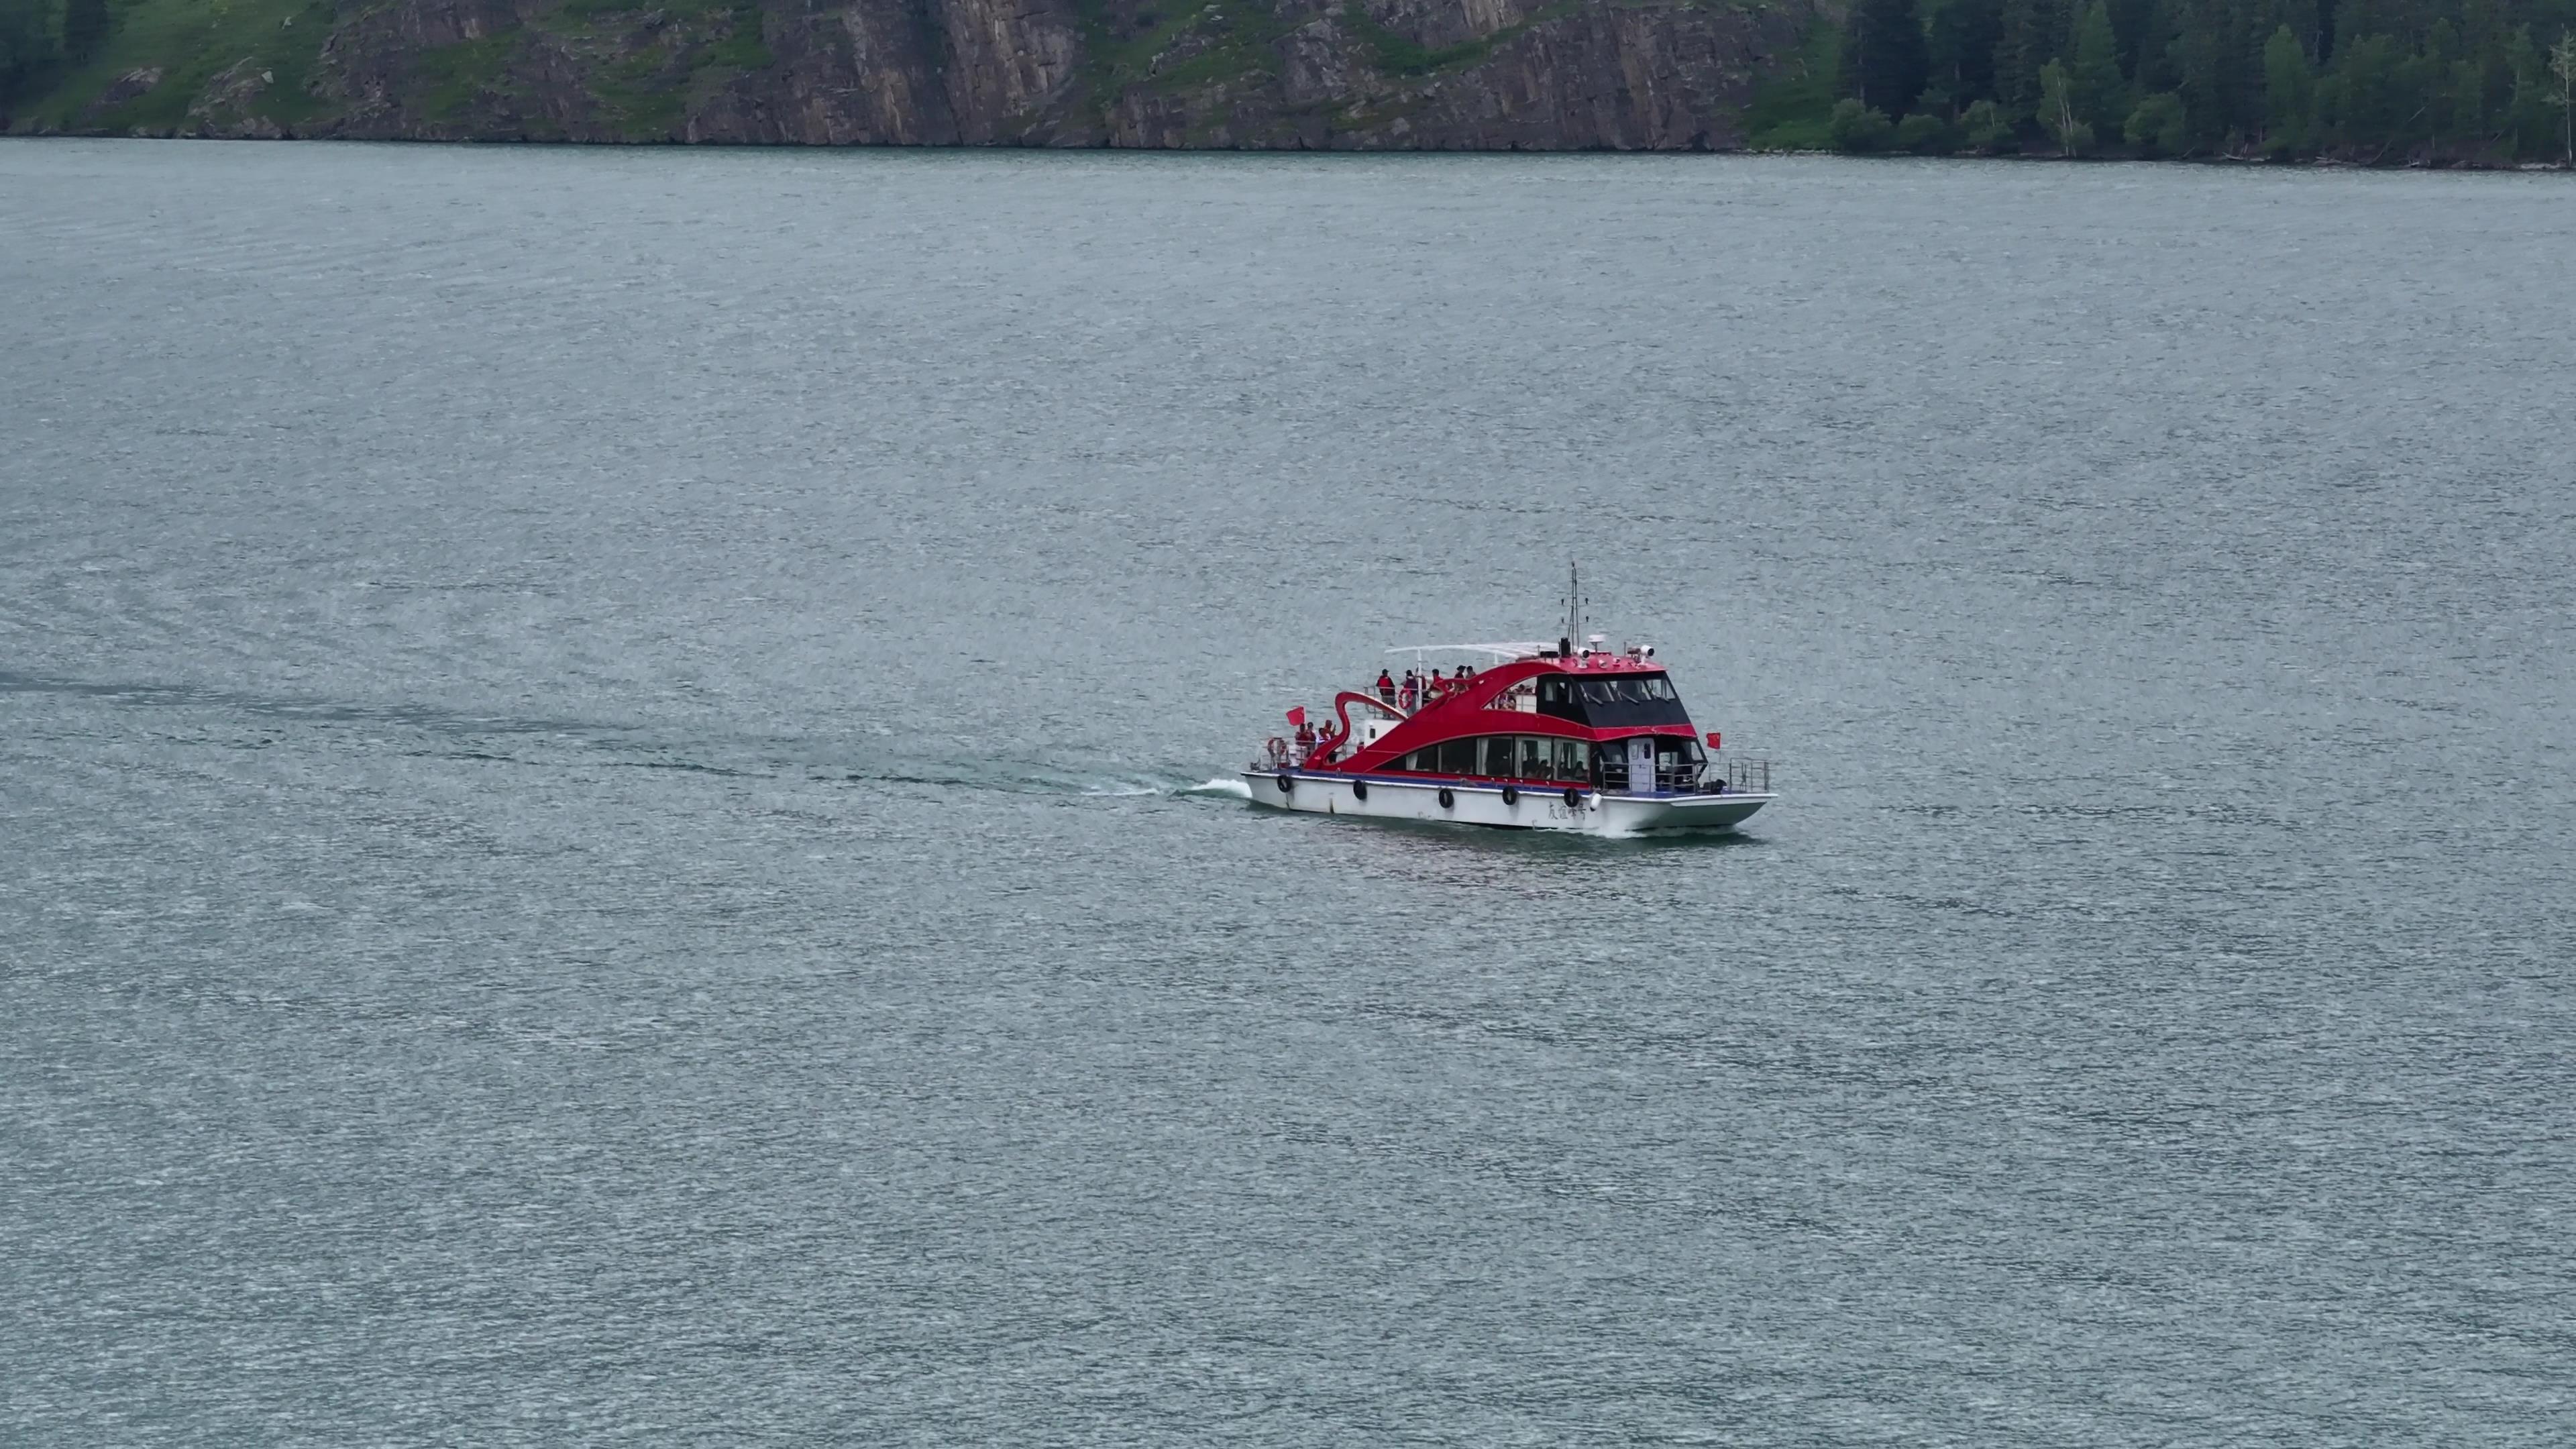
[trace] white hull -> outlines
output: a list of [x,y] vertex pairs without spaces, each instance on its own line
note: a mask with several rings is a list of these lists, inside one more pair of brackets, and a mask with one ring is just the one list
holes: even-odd
[[[1384,819],[1459,822],[1497,827],[1540,829],[1618,836],[1685,831],[1730,831],[1776,797],[1766,793],[1732,793],[1721,795],[1634,795],[1581,790],[1570,805],[1561,786],[1508,787],[1499,783],[1456,783],[1397,776],[1364,776],[1295,770],[1241,773],[1254,804],[1300,812]],[[1440,803],[1445,790],[1451,803]]]

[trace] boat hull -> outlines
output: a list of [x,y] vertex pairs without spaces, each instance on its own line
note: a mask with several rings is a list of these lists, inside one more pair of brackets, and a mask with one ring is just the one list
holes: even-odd
[[1293,770],[1241,773],[1255,805],[1298,812],[1380,819],[1436,821],[1617,836],[1731,831],[1776,797],[1765,793],[1634,795],[1583,790],[1570,805],[1562,787],[1469,783],[1396,776]]

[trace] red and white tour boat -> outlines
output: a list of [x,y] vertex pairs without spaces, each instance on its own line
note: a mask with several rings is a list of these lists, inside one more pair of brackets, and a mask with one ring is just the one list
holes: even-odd
[[1731,830],[1772,801],[1767,760],[1719,759],[1720,734],[1699,735],[1653,648],[1607,650],[1598,634],[1576,645],[1576,615],[1558,642],[1434,646],[1395,650],[1426,666],[1434,654],[1464,654],[1487,661],[1483,667],[1413,668],[1402,683],[1383,669],[1371,689],[1340,691],[1327,718],[1310,725],[1302,706],[1287,715],[1295,736],[1274,738],[1242,775],[1254,803],[1291,811],[1616,835]]

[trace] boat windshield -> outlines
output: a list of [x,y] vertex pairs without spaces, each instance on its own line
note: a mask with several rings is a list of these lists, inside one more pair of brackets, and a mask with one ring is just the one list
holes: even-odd
[[1632,676],[1623,678],[1589,679],[1576,681],[1577,694],[1587,706],[1611,707],[1677,701],[1677,695],[1666,676]]
[[1536,712],[1564,718],[1596,728],[1622,728],[1665,725],[1689,725],[1689,717],[1667,675],[1656,673],[1589,678],[1558,676],[1542,678]]

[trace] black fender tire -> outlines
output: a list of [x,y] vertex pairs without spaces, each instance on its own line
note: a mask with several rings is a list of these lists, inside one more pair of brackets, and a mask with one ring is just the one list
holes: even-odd
[[1368,794],[1368,786],[1366,780],[1355,780],[1352,787],[1355,800],[1366,801]]
[[1438,793],[1438,801],[1442,808],[1447,809],[1454,808],[1455,800],[1452,790],[1447,787],[1442,787]]
[[1293,791],[1294,780],[1291,776],[1283,772],[1276,777],[1276,785],[1283,796],[1289,796]]
[[1563,794],[1564,803],[1570,808],[1581,808],[1581,791],[1573,787],[1568,787]]
[[1500,796],[1503,803],[1507,806],[1515,805],[1519,797],[1519,793],[1516,787],[1511,785],[1506,785],[1501,789]]

